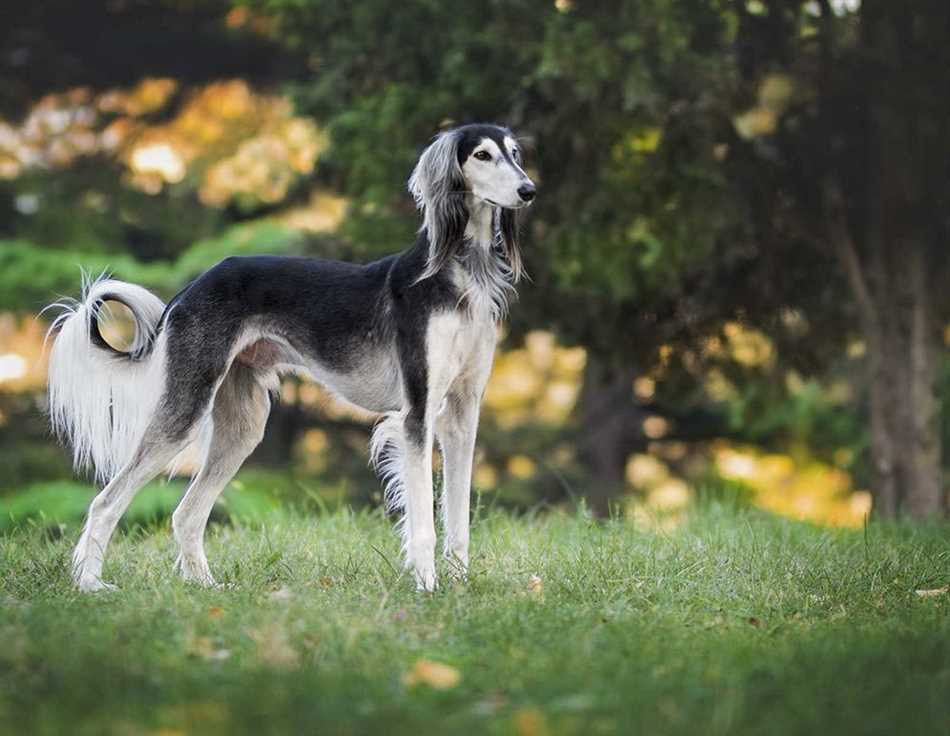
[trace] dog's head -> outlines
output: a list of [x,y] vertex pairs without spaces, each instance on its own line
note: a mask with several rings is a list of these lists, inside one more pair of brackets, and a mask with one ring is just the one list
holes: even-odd
[[464,246],[464,235],[469,216],[466,200],[467,195],[475,202],[486,203],[498,210],[498,222],[504,252],[515,282],[521,277],[523,270],[517,239],[517,211],[530,205],[535,197],[536,187],[522,167],[522,153],[516,137],[509,129],[497,125],[475,124],[452,129],[438,135],[422,154],[409,180],[409,189],[423,215],[430,247],[429,262],[423,277],[436,272]]

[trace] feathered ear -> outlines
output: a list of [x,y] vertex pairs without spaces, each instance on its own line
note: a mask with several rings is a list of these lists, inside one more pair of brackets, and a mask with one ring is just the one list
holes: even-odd
[[501,237],[501,246],[511,272],[512,283],[516,283],[525,276],[524,268],[520,250],[518,224],[518,212],[510,209],[502,209],[499,220],[499,229]]
[[409,190],[415,200],[417,208],[423,212],[423,225],[428,241],[429,249],[426,267],[419,280],[427,278],[438,272],[452,257],[461,252],[468,214],[465,204],[465,184],[458,158],[459,136],[454,130],[440,134],[424,151],[408,181]]

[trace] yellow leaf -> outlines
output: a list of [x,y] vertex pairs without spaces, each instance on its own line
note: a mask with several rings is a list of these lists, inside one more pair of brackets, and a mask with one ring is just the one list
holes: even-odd
[[934,597],[947,594],[950,592],[950,586],[946,586],[936,589],[932,589],[916,590],[915,592],[918,597]]
[[227,659],[232,655],[229,649],[217,648],[209,637],[201,636],[192,636],[186,643],[186,652],[189,656],[196,657],[210,661],[219,661]]
[[532,707],[519,709],[514,716],[514,720],[515,732],[520,736],[547,736],[550,732],[544,714],[536,708]]
[[461,674],[455,667],[420,657],[415,663],[412,669],[403,675],[402,682],[408,687],[419,685],[426,685],[434,689],[441,690],[451,689],[457,686],[461,679]]
[[281,588],[270,593],[269,596],[270,600],[277,602],[288,602],[293,598],[293,594],[287,587],[281,587]]
[[529,581],[527,591],[535,595],[543,593],[543,580],[537,575],[532,575]]
[[289,669],[296,668],[300,663],[300,656],[289,640],[286,631],[275,625],[247,632],[257,645],[257,656],[263,663],[275,667]]

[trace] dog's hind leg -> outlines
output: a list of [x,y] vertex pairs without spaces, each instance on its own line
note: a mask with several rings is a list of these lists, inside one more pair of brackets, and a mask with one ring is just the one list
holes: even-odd
[[90,591],[110,587],[102,581],[101,574],[106,548],[119,520],[141,487],[167,467],[172,461],[195,437],[207,416],[212,398],[226,371],[227,350],[211,351],[195,347],[208,345],[194,338],[194,334],[167,328],[169,348],[164,390],[156,410],[130,460],[110,481],[91,503],[84,529],[73,555],[73,575],[75,583],[81,590]]
[[91,503],[82,534],[73,554],[73,579],[79,589],[88,592],[115,587],[102,581],[101,574],[106,548],[118,522],[141,487],[161,472],[188,443],[188,436],[175,440],[168,436],[158,421],[153,421],[147,430],[133,457],[112,479]]
[[204,463],[173,515],[172,524],[174,535],[179,545],[179,554],[176,565],[183,578],[207,586],[215,585],[204,551],[203,540],[206,524],[215,501],[247,457],[262,439],[270,405],[269,395],[257,372],[242,363],[234,362],[215,396],[211,415],[212,433]]

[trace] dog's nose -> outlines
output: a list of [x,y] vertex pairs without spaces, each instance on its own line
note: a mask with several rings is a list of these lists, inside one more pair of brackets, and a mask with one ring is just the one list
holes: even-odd
[[521,199],[526,202],[530,202],[535,198],[536,192],[536,188],[534,184],[529,182],[518,188],[517,192]]

